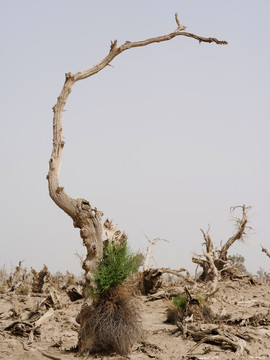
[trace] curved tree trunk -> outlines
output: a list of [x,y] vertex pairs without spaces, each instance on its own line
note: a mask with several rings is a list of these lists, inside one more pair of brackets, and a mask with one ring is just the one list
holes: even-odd
[[[103,243],[102,212],[91,206],[87,200],[83,199],[74,199],[67,194],[64,189],[59,183],[59,177],[62,153],[64,146],[62,121],[64,108],[70,93],[75,82],[85,79],[97,73],[106,67],[116,56],[125,51],[135,47],[139,47],[170,40],[177,36],[184,36],[193,38],[201,42],[224,44],[228,43],[225,41],[220,41],[215,38],[204,38],[184,31],[186,27],[181,25],[176,14],[175,18],[177,25],[177,29],[168,34],[135,42],[126,41],[122,46],[117,46],[117,41],[111,41],[110,51],[108,55],[96,65],[89,69],[75,74],[65,73],[65,82],[62,90],[53,109],[54,114],[53,121],[53,147],[51,156],[49,162],[49,171],[47,177],[49,189],[49,193],[53,201],[72,218],[74,226],[80,229],[80,235],[87,250],[86,258],[83,263],[83,268],[85,272],[85,290],[84,294],[87,298],[87,289],[92,287],[91,280],[93,272],[98,267],[98,259],[102,257],[103,251]],[[110,234],[112,228],[107,227],[106,234]],[[121,236],[125,237],[125,234],[120,232]],[[113,241],[115,236],[110,237]]]
[[218,44],[227,44],[227,41],[220,41],[215,38],[204,38],[184,31],[186,27],[181,25],[176,14],[175,18],[177,25],[177,29],[169,34],[135,42],[126,41],[124,44],[118,47],[116,40],[111,43],[109,54],[101,61],[96,65],[85,71],[74,74],[66,73],[66,79],[62,90],[53,109],[54,114],[53,121],[53,148],[49,163],[49,171],[47,176],[49,188],[49,193],[53,201],[73,219],[73,223],[75,227],[80,228],[80,234],[87,249],[87,255],[83,265],[87,286],[91,285],[89,280],[92,276],[92,271],[96,269],[97,265],[97,259],[102,256],[103,247],[102,234],[102,212],[92,207],[88,201],[84,199],[74,199],[70,197],[59,183],[59,177],[62,153],[64,146],[62,121],[64,108],[70,93],[75,82],[85,79],[97,73],[103,69],[118,55],[124,51],[136,47],[141,47],[151,44],[170,40],[177,36],[184,36],[193,38],[201,42],[214,42]]

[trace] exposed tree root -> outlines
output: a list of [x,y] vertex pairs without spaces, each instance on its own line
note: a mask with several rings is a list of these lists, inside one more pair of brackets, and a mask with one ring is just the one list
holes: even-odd
[[[188,354],[191,354],[196,349],[203,343],[207,342],[210,343],[214,343],[215,345],[224,346],[224,344],[227,344],[232,347],[233,350],[238,354],[242,354],[245,349],[248,354],[250,353],[249,349],[247,349],[246,344],[246,342],[242,339],[237,338],[237,340],[235,336],[232,337],[236,340],[233,340],[227,336],[215,335],[209,335],[204,337],[195,345],[188,351]],[[194,335],[198,337],[198,334]]]
[[120,285],[110,290],[91,306],[85,309],[83,314],[84,320],[80,330],[79,343],[80,354],[95,352],[116,352],[121,355],[127,355],[135,342],[141,338],[142,334],[138,302],[131,292],[124,285]]

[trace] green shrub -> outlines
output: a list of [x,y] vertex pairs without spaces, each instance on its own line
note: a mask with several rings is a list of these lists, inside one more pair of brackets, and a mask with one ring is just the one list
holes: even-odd
[[205,301],[204,297],[198,292],[197,291],[196,296],[200,304],[203,305]]
[[16,289],[16,294],[21,295],[27,295],[29,293],[29,289],[25,287],[21,287]]
[[74,283],[74,279],[72,277],[68,277],[67,282],[68,285],[70,285]]
[[90,291],[91,295],[98,296],[106,292],[116,286],[123,283],[125,279],[137,271],[139,267],[141,262],[141,258],[139,253],[133,254],[129,248],[126,243],[123,245],[118,245],[107,243],[105,247],[104,246],[103,258],[100,260],[98,270],[94,274],[94,282],[96,286],[96,292]]
[[174,298],[173,299],[172,301],[174,306],[179,309],[185,309],[187,304],[187,299],[186,295],[180,294]]

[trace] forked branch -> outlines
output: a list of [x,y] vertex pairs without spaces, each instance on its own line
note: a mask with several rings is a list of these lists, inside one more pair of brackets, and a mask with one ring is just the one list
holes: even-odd
[[147,251],[144,262],[143,267],[143,271],[145,271],[149,270],[150,267],[149,262],[150,264],[151,254],[151,247],[157,243],[158,241],[162,241],[169,242],[168,240],[160,238],[155,238],[152,240],[151,240],[145,235],[148,241]]
[[247,226],[248,220],[247,215],[247,211],[251,208],[244,205],[242,206],[231,207],[231,211],[233,211],[237,208],[241,208],[242,212],[242,218],[234,218],[237,227],[236,231],[219,250],[214,247],[212,240],[209,233],[210,228],[209,226],[207,232],[205,232],[201,229],[202,234],[203,234],[205,250],[202,255],[198,255],[192,258],[192,262],[197,264],[202,267],[203,271],[199,279],[205,282],[210,282],[210,289],[206,296],[210,297],[215,294],[218,290],[218,285],[220,278],[226,274],[232,275],[237,272],[237,268],[231,263],[227,256],[228,249],[232,246],[234,242],[238,240],[242,240],[246,234],[246,230],[252,227]]
[[228,250],[233,243],[238,240],[243,240],[244,236],[245,235],[246,235],[247,224],[248,220],[247,215],[248,210],[252,207],[249,206],[244,205],[240,206],[231,207],[231,212],[233,213],[237,208],[241,208],[242,212],[242,216],[241,218],[235,217],[234,220],[236,222],[236,226],[237,228],[235,234],[229,238],[222,248],[220,252],[220,254],[219,258],[223,260],[226,260]]

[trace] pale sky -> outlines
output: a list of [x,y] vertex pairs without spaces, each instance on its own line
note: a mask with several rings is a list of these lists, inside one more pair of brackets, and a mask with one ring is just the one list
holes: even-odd
[[176,28],[174,13],[178,12],[181,23],[187,26],[187,31],[206,37],[213,37],[230,42],[227,46],[199,43],[192,38],[178,37],[168,42],[130,50],[120,55],[100,73],[75,85],[66,106],[63,128],[66,143],[63,154],[61,184],[72,198],[83,197],[104,213],[104,220],[111,217],[128,234],[130,247],[145,253],[147,243],[144,233],[150,238],[160,237],[170,240],[153,247],[153,266],[194,269],[191,260],[193,253],[201,253],[203,240],[200,231],[211,225],[210,235],[217,246],[228,239],[233,231],[233,224],[230,220],[230,207],[244,204],[252,206],[250,213],[250,224],[254,229],[245,242],[234,245],[229,254],[241,254],[245,257],[247,269],[254,274],[260,267],[270,272],[270,260],[261,250],[260,243],[270,251],[270,198],[269,139],[270,35],[269,24],[270,0],[203,0],[170,1],[152,0],[145,1],[35,0],[0,0],[1,76],[1,130],[0,135],[1,157],[1,187],[0,266],[15,264],[24,259],[24,265],[39,270],[45,263],[51,272],[62,271],[80,272],[80,263],[73,253],[85,251],[77,229],[73,228],[72,220],[49,198],[46,176],[52,147],[52,109],[63,85],[65,73],[82,71],[93,66],[108,54],[111,39],[119,42],[139,40],[171,32]]

